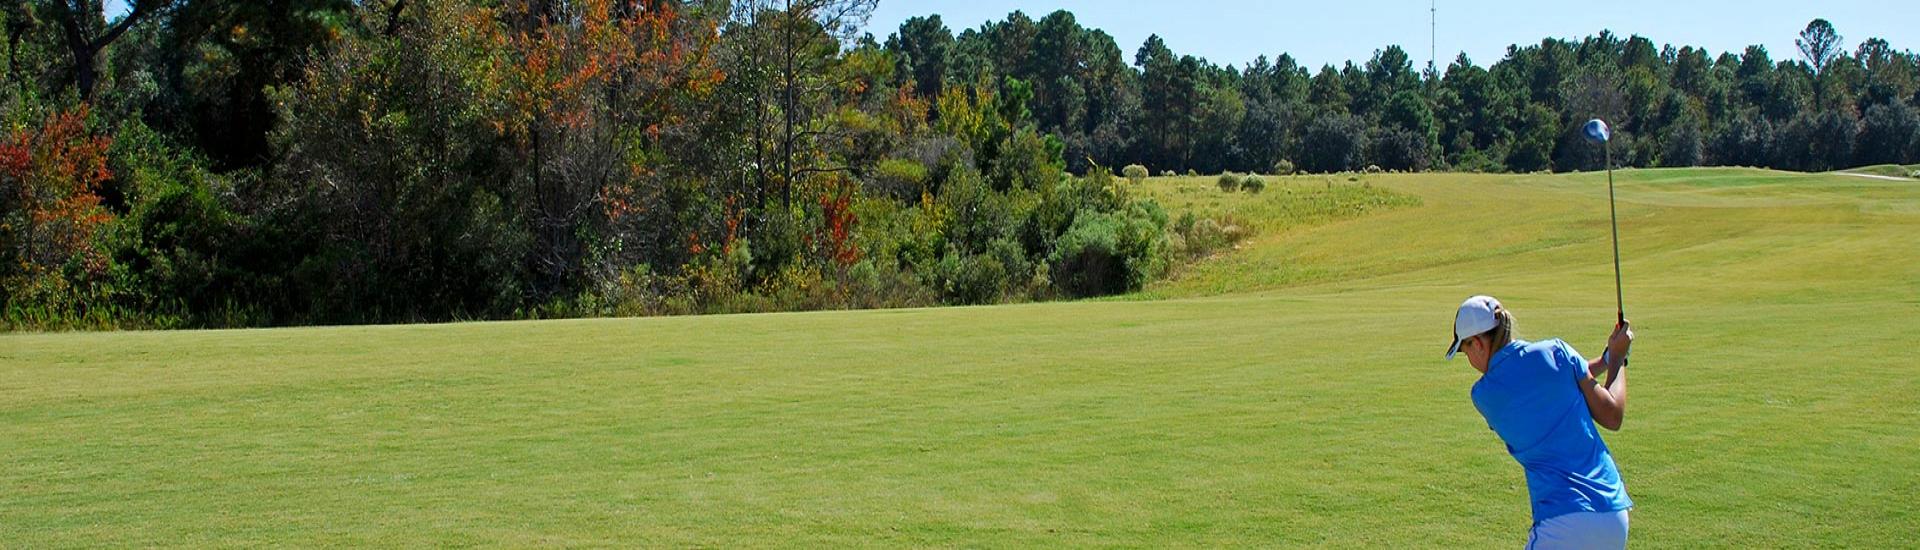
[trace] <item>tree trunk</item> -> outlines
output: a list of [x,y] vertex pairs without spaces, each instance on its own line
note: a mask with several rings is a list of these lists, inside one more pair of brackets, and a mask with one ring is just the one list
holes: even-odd
[[85,46],[72,46],[71,49],[75,73],[75,83],[82,102],[90,102],[93,98],[98,77],[97,70],[98,51]]
[[408,0],[398,0],[392,4],[389,8],[384,34],[389,37],[394,36],[398,31],[402,22],[401,15],[408,4]]
[[792,169],[793,149],[795,138],[795,90],[794,59],[793,28],[797,17],[789,0],[782,29],[783,39],[783,48],[782,53],[784,68],[781,77],[784,95],[783,107],[784,129],[782,137],[783,206],[790,216],[794,178],[794,173]]
[[82,18],[100,17],[100,5],[96,2],[61,0],[56,3],[56,14],[61,22],[66,45],[74,63],[74,84],[83,101],[92,101],[98,77],[98,59],[101,52],[133,26],[162,8],[170,4],[173,0],[133,0],[130,10],[119,22],[109,27],[97,37],[89,36],[94,26]]
[[20,83],[24,92],[25,82],[23,78],[19,76],[18,63],[18,51],[22,37],[29,29],[26,24],[9,19],[7,28],[8,54],[7,81]]
[[748,32],[752,33],[750,40],[750,66],[756,73],[756,82],[752,89],[752,99],[754,134],[754,173],[755,183],[753,208],[757,211],[763,212],[767,198],[766,151],[766,125],[765,108],[767,96],[764,86],[764,66],[766,59],[766,45],[759,18],[762,12],[757,2],[751,6],[749,17]]

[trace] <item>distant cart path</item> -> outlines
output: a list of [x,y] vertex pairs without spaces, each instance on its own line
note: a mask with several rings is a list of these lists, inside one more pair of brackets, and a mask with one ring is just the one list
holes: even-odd
[[1842,171],[1834,173],[1841,175],[1891,181],[1916,181],[1915,179],[1907,177],[1902,177]]

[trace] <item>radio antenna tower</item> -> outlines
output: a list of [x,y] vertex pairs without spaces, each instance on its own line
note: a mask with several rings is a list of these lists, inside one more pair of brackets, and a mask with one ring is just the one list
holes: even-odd
[[1428,68],[1434,79],[1438,77],[1437,62],[1437,0],[1430,0],[1430,59]]

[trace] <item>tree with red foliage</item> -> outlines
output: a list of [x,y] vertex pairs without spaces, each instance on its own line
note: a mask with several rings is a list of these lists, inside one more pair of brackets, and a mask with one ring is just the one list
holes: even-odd
[[[614,248],[643,255],[638,258],[607,258],[617,263],[662,260],[645,256],[671,250],[657,245],[660,229],[686,223],[682,213],[662,206],[677,194],[682,204],[704,190],[673,186],[675,179],[691,179],[686,161],[705,147],[692,141],[686,129],[702,116],[699,99],[709,96],[725,76],[714,67],[709,51],[718,39],[717,20],[668,0],[510,0],[499,11],[505,30],[497,35],[501,51],[520,61],[503,73],[500,87],[506,108],[499,122],[516,155],[528,167],[526,216],[536,239],[534,264],[548,287],[566,286],[580,275],[589,252],[583,240],[598,237],[623,244]],[[717,196],[700,196],[714,213],[688,231],[719,232]]]
[[851,205],[853,192],[849,189],[823,194],[819,197],[819,205],[821,209],[821,225],[817,233],[816,241],[821,250],[821,255],[844,267],[859,262],[860,252],[855,241],[853,232],[858,221],[857,214],[852,210]]
[[89,248],[96,230],[114,218],[100,203],[99,188],[112,177],[106,165],[110,139],[93,135],[86,129],[87,109],[83,107],[53,114],[41,127],[17,131],[0,142],[0,287],[15,291],[40,278],[58,274],[61,267],[78,258],[89,272],[104,270],[104,259]]
[[705,182],[703,135],[688,129],[706,117],[704,98],[722,78],[707,56],[717,38],[717,19],[686,3],[664,0],[506,0],[417,0],[375,5],[361,12],[366,33],[347,36],[313,64],[301,82],[274,95],[286,122],[276,134],[283,156],[280,181],[297,186],[295,213],[311,217],[330,275],[320,277],[340,318],[355,318],[368,309],[409,318],[504,315],[525,300],[540,303],[577,295],[601,277],[616,277],[624,265],[685,265],[690,232],[715,243],[722,226],[718,195]]

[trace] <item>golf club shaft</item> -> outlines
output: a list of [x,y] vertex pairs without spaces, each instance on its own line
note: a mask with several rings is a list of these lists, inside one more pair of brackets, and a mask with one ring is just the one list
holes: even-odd
[[[1609,189],[1609,204],[1612,233],[1613,257],[1616,279],[1616,307],[1617,323],[1624,325],[1624,310],[1623,287],[1621,275],[1617,215],[1617,207],[1615,206],[1613,173],[1610,150],[1610,142],[1603,146],[1608,177]],[[1622,365],[1627,364],[1627,357],[1622,357]]]
[[1612,234],[1613,258],[1616,277],[1616,301],[1617,321],[1624,323],[1624,305],[1620,264],[1617,210],[1615,205],[1613,171],[1611,163],[1610,143],[1604,145],[1609,187],[1609,202]]

